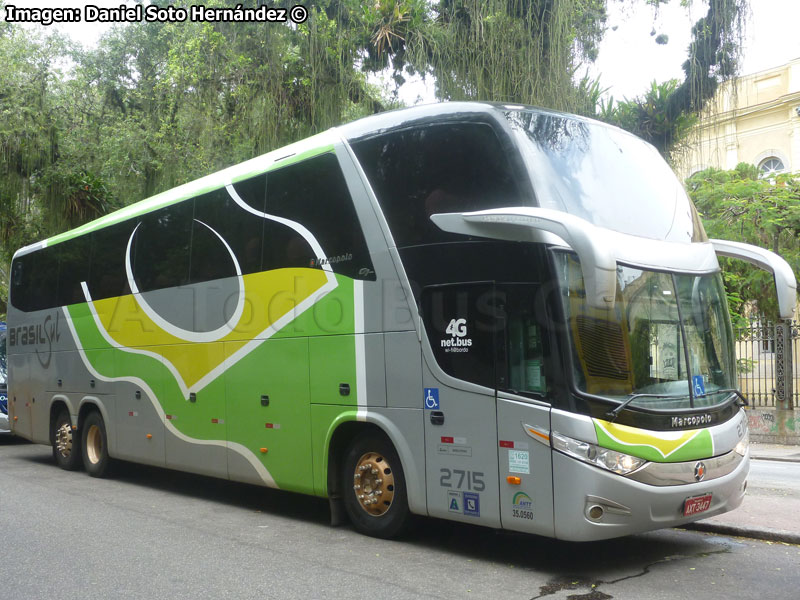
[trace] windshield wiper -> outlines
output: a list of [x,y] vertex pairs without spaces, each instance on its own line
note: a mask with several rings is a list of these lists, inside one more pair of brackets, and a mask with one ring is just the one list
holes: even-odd
[[[662,399],[667,398],[675,399],[687,397],[689,394],[658,394],[639,393],[631,395],[624,401],[616,407],[606,413],[606,416],[611,418],[611,422],[614,422],[619,413],[632,402],[637,399],[644,397],[651,398],[658,398]],[[742,403],[737,402],[737,406],[749,406],[749,402],[745,396],[738,390],[733,388],[727,388],[707,392],[701,395],[695,396],[695,398],[699,398],[724,393],[731,393],[736,395]]]
[[735,394],[741,402],[737,402],[737,405],[741,407],[745,406],[749,406],[749,402],[745,396],[738,390],[733,388],[726,388],[707,392],[698,396],[695,396],[695,398],[701,398],[712,395],[723,393]]
[[613,422],[621,411],[632,402],[637,399],[642,397],[653,398],[658,398],[662,399],[667,398],[676,399],[685,397],[689,394],[660,394],[638,393],[631,395],[619,405],[606,413],[606,416],[611,418],[611,422]]

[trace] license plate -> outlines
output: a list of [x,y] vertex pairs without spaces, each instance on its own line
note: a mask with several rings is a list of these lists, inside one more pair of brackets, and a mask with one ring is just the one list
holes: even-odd
[[704,512],[710,508],[712,498],[712,494],[706,494],[706,495],[689,498],[685,500],[683,515],[686,516],[692,516]]

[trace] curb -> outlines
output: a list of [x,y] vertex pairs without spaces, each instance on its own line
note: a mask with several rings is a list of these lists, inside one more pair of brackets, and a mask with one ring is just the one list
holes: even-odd
[[752,456],[751,454],[751,459],[756,460],[766,460],[780,462],[796,463],[800,462],[800,456],[796,457],[786,457],[764,456]]
[[765,528],[756,528],[722,524],[707,522],[696,522],[685,525],[680,528],[684,529],[731,536],[748,538],[789,544],[800,545],[800,533],[784,530]]

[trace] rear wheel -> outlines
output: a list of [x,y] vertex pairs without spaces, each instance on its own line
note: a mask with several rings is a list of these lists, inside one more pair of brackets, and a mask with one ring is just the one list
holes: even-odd
[[394,537],[404,530],[410,519],[404,475],[399,458],[392,444],[384,435],[371,433],[358,437],[351,445],[343,462],[342,485],[345,507],[349,517],[356,530],[370,536],[384,538]]
[[82,453],[84,468],[91,477],[104,477],[109,475],[113,461],[108,452],[107,436],[103,418],[99,412],[93,411],[86,418],[82,427]]
[[69,413],[66,408],[62,408],[58,413],[54,422],[53,438],[53,456],[56,463],[60,468],[67,470],[76,470],[81,465],[81,455],[79,439],[77,432],[73,429]]

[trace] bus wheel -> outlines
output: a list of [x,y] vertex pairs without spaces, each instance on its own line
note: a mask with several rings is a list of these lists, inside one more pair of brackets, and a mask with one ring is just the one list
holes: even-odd
[[66,408],[61,408],[57,415],[54,423],[53,442],[53,456],[56,463],[59,467],[65,470],[75,470],[79,467],[81,459],[79,440],[75,430],[73,430],[69,413]]
[[105,477],[110,473],[110,469],[113,459],[109,456],[106,430],[103,419],[99,412],[93,410],[85,419],[82,429],[82,456],[85,469],[90,476],[97,477]]
[[385,436],[372,433],[357,438],[350,447],[344,461],[342,484],[345,508],[356,530],[364,534],[381,538],[390,538],[399,534],[407,525],[410,515],[408,507],[405,482],[402,467],[398,456],[390,441]]

